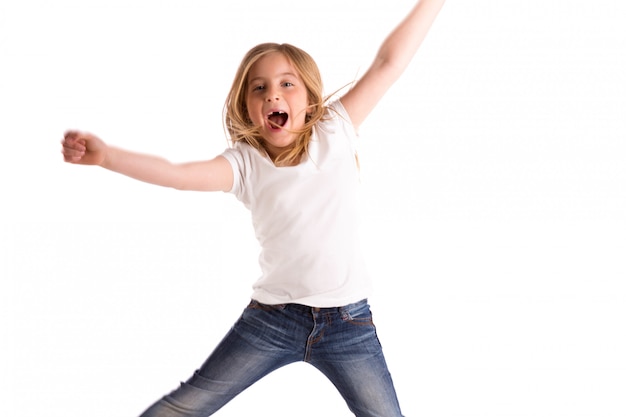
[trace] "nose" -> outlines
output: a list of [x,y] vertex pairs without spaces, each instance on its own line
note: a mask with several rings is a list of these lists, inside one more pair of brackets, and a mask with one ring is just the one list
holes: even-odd
[[276,88],[268,88],[267,91],[266,98],[265,98],[267,102],[271,102],[278,101],[280,100],[280,96]]

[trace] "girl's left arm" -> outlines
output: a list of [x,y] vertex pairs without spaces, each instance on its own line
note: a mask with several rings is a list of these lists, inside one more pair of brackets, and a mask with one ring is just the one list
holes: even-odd
[[360,125],[390,87],[399,77],[408,65],[420,46],[437,15],[446,0],[419,0],[402,22],[392,31],[381,45],[373,62],[367,71],[340,100],[347,111],[355,128]]

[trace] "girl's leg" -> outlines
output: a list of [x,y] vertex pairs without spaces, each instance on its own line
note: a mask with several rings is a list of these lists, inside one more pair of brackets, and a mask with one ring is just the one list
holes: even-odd
[[316,319],[316,327],[323,336],[309,345],[307,355],[309,362],[326,375],[341,393],[351,411],[358,417],[402,417],[394,386],[376,332],[369,307],[366,301],[340,308],[338,314],[327,314]]
[[[241,392],[267,374],[287,364],[302,359],[301,349],[294,348],[294,337],[288,334],[289,324],[281,317],[266,311],[258,310],[258,304],[253,302],[245,310],[240,318],[200,369],[186,382],[182,383],[179,388],[158,401],[144,412],[141,417],[205,417],[210,416]],[[298,355],[294,350],[301,350]]]

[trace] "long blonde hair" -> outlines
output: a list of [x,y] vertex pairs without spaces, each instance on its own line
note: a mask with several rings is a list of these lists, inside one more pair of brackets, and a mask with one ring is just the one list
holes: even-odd
[[224,106],[224,125],[232,143],[243,141],[260,151],[264,151],[264,140],[258,127],[254,125],[249,116],[246,102],[248,87],[248,75],[251,68],[259,59],[273,52],[278,52],[284,55],[297,70],[307,90],[309,106],[305,124],[302,129],[296,131],[297,138],[293,147],[276,157],[274,161],[275,165],[291,165],[299,163],[303,155],[307,153],[313,126],[324,117],[326,112],[325,99],[323,95],[323,86],[320,72],[317,65],[311,56],[301,49],[289,44],[264,43],[256,46],[247,52],[240,64]]

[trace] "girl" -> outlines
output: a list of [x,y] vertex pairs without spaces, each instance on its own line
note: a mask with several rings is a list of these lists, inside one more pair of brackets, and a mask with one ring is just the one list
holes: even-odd
[[261,246],[260,264],[262,275],[254,285],[250,304],[211,355],[189,380],[146,410],[143,417],[209,416],[246,388],[270,372],[295,361],[307,361],[327,376],[340,392],[352,412],[359,417],[399,417],[401,411],[373,323],[367,299],[370,287],[358,244],[357,215],[358,164],[354,147],[357,129],[380,99],[410,62],[445,0],[420,0],[381,46],[372,65],[347,93],[334,102],[326,103],[322,95],[322,82],[316,64],[307,53],[291,45],[261,44],[248,51],[239,67],[225,105],[225,125],[234,146],[212,160],[175,164],[160,158],[131,152],[108,146],[94,135],[75,131],[66,132],[63,142],[63,152],[66,163],[97,165],[142,181],[183,190],[231,192],[250,209],[256,234]]

